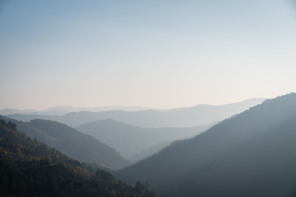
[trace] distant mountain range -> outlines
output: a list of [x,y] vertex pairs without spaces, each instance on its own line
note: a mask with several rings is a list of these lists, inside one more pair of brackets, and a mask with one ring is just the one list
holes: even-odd
[[88,135],[82,133],[64,124],[52,121],[36,119],[29,122],[25,122],[9,119],[1,115],[0,118],[7,121],[9,120],[17,125],[18,129],[23,132],[31,138],[35,138],[39,141],[44,143],[49,146],[54,148],[71,157],[82,162],[95,163],[103,167],[113,169],[118,169],[126,166],[130,163],[127,160],[120,156],[120,154],[112,148],[103,143],[97,139]]
[[76,129],[84,133],[92,136],[98,139],[113,148],[117,150],[121,155],[129,160],[129,161],[134,162],[138,161],[151,155],[156,153],[163,148],[168,145],[173,141],[186,138],[190,138],[204,131],[211,126],[203,126],[180,128],[143,128],[132,126],[109,119],[106,120],[100,120],[78,126]]
[[148,110],[151,108],[132,106],[117,106],[97,107],[91,107],[85,108],[81,107],[63,106],[54,106],[56,107],[52,107],[45,110],[34,110],[28,109],[24,110],[14,109],[9,108],[0,110],[0,115],[5,115],[3,116],[14,114],[21,114],[40,115],[61,116],[67,114],[67,113],[85,111],[95,112],[102,111],[120,110],[127,111],[133,111]]
[[253,107],[246,111],[223,121],[197,136],[191,139],[176,142],[149,158],[143,160],[136,164],[119,171],[118,175],[121,179],[133,182],[137,180],[144,181],[148,181],[160,197],[178,197],[182,196],[191,197],[215,197],[219,196],[236,197],[260,197],[264,196],[273,197],[283,197],[296,196],[296,156],[295,152],[296,148],[296,94],[292,93],[281,97],[265,101],[260,105]]
[[213,123],[224,119],[236,114],[240,113],[248,108],[261,103],[264,99],[250,99],[242,102],[218,106],[204,105],[198,105],[193,107],[176,109],[161,111],[152,110],[130,111],[124,111],[118,110],[108,111],[92,112],[88,111],[74,112],[70,113],[60,116],[44,115],[22,114],[18,114],[8,115],[8,117],[23,121],[29,121],[35,119],[43,119],[57,121],[66,124],[70,126],[75,127],[79,125],[98,120],[112,119],[121,122],[126,123],[130,125],[141,127],[152,127],[156,128],[161,127],[189,127],[212,124]]

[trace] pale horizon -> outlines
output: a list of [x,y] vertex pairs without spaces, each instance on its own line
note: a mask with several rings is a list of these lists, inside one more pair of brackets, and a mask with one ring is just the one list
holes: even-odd
[[[205,105],[212,106],[220,106],[238,103],[244,102],[252,100],[266,100],[275,98],[276,97],[268,98],[259,97],[257,98],[250,98],[242,100],[231,102],[219,104],[202,103],[191,105],[185,106],[181,106],[165,108],[156,107],[146,106],[140,106],[124,105],[120,105],[100,106],[77,106],[61,105],[57,105],[51,106],[44,108],[0,108],[0,110],[24,110],[41,111],[52,110],[55,108],[65,108],[69,107],[70,108],[74,108],[79,109],[79,108],[88,110],[86,109],[105,108],[119,108],[123,107],[130,108],[138,108],[141,110],[151,109],[152,110],[159,110],[163,111],[168,110],[183,108],[188,108],[192,107]],[[279,95],[275,97],[282,96],[284,95]],[[134,111],[139,111],[137,110],[136,110]]]
[[296,9],[295,2],[291,0],[259,0],[237,1],[233,0],[221,1],[146,1],[85,1],[25,1],[13,0],[0,2],[0,88],[1,92],[0,109],[26,109],[43,110],[55,106],[91,107],[118,106],[137,106],[151,108],[168,109],[193,106],[201,104],[220,105],[238,102],[252,98],[272,98],[292,92],[296,92],[296,55]]

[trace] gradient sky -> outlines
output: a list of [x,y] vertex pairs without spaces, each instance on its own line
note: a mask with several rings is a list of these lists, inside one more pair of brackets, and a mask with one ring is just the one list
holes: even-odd
[[222,104],[235,102],[254,97],[265,97],[269,98],[296,91],[296,4],[291,0],[218,0],[108,0],[100,1],[50,0],[46,1],[34,0],[0,0],[0,88],[1,92],[0,108],[42,109],[58,105],[78,106],[84,107],[122,105],[167,108],[207,104]]

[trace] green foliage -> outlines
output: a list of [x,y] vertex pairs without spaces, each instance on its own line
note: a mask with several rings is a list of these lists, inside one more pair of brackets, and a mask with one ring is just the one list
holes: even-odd
[[137,196],[153,197],[156,195],[148,188],[144,188],[140,191],[137,186],[127,185],[121,182],[117,182],[111,173],[98,169],[95,177],[77,161],[70,158],[62,154],[58,151],[50,148],[45,145],[38,142],[37,139],[32,140],[23,133],[16,131],[16,127],[10,123],[0,120],[0,196],[12,196],[19,197],[28,196],[32,197],[36,196],[43,197],[55,196],[60,197],[69,196],[73,197],[80,196],[97,196],[112,197],[116,196],[127,197]]

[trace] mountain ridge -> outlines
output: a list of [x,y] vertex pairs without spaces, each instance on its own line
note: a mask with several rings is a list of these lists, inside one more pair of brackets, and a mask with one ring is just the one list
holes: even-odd
[[[129,160],[133,162],[139,161],[139,159],[149,156],[157,152],[162,148],[174,141],[178,140],[192,137],[202,132],[211,126],[211,125],[198,126],[194,127],[178,128],[142,128],[133,126],[110,119],[104,120],[99,120],[92,122],[83,124],[75,128],[84,133],[92,136],[104,142],[118,151],[123,156]],[[140,152],[143,152],[143,157],[141,156]]]
[[74,197],[83,196],[87,196],[91,197],[100,196],[110,197],[115,196],[120,196],[124,197],[137,196],[154,197],[155,193],[149,189],[147,184],[143,184],[139,182],[135,185],[128,185],[121,181],[117,181],[111,173],[101,169],[95,169],[93,173],[88,164],[82,164],[76,160],[70,158],[55,149],[49,147],[39,142],[35,139],[33,140],[22,132],[18,131],[16,125],[10,121],[7,122],[0,118],[0,192],[1,196],[38,196],[42,197],[55,196],[60,197],[69,196]]
[[[286,192],[293,192],[294,187],[290,187],[294,183],[290,176],[285,176],[278,174],[280,178],[280,182],[273,176],[269,175],[273,172],[273,168],[281,167],[284,169],[283,165],[288,165],[291,173],[295,175],[294,179],[296,180],[296,171],[290,167],[296,165],[296,156],[287,154],[285,150],[290,152],[296,148],[296,133],[295,129],[296,115],[296,94],[292,93],[287,95],[264,101],[262,104],[251,108],[242,113],[227,119],[217,124],[206,131],[189,140],[178,141],[172,144],[151,157],[143,160],[118,172],[118,176],[126,180],[142,180],[149,181],[153,189],[158,192],[159,196],[206,196],[210,197],[219,196],[261,196],[255,193],[268,194],[262,196],[286,196]],[[279,183],[277,187],[266,189],[259,188],[256,186],[264,183],[259,182],[268,176],[268,183],[273,184]],[[267,154],[273,157],[258,160],[260,163],[250,159],[255,157],[264,156],[269,149],[278,151]],[[252,182],[243,182],[240,173],[241,173]],[[269,142],[273,140],[279,149],[272,148],[273,144]],[[243,192],[242,184],[246,184],[247,193]],[[281,160],[277,161],[278,158],[284,159],[293,163],[285,163]],[[252,166],[262,171],[256,174]],[[240,160],[245,161],[236,166],[236,163]],[[282,132],[278,129],[282,127],[286,129]],[[271,133],[276,133],[278,137],[274,137]],[[289,122],[287,128],[282,126]],[[256,148],[262,152],[256,153]],[[287,188],[284,183],[291,185]],[[232,167],[236,169],[232,174]],[[262,142],[263,144],[257,143],[256,141]],[[267,163],[272,160],[274,163]],[[254,143],[254,147],[250,146]],[[241,154],[247,152],[247,154]]]
[[40,141],[51,147],[55,148],[73,158],[83,162],[95,163],[103,167],[108,168],[115,169],[122,168],[130,163],[117,152],[117,151],[98,140],[88,135],[82,133],[64,124],[48,120],[42,120],[40,119],[32,120],[29,122],[24,122],[18,121],[1,116],[0,118],[8,121],[8,120],[15,123],[20,130],[32,138],[35,138]]
[[181,108],[170,111],[145,110],[130,112],[132,111],[122,111],[118,110],[99,112],[88,112],[84,111],[78,112],[73,112],[60,116],[32,115],[28,115],[16,114],[7,116],[15,119],[25,121],[29,121],[33,119],[43,119],[57,121],[68,125],[73,127],[77,127],[78,125],[97,120],[112,119],[129,124],[130,125],[141,127],[152,127],[156,128],[163,127],[190,127],[210,124],[224,119],[241,112],[249,108],[250,107],[261,103],[265,99],[257,99],[253,100],[248,100],[241,102],[226,105],[206,107],[207,109],[198,110],[193,107],[189,108]]

